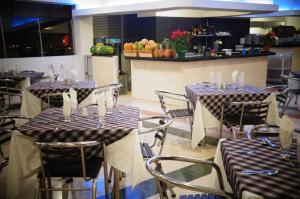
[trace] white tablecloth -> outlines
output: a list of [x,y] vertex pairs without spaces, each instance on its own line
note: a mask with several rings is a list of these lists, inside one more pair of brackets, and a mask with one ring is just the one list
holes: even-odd
[[[22,181],[36,173],[39,169],[41,165],[39,157],[39,150],[34,144],[33,140],[29,137],[24,135],[17,131],[12,134],[10,149],[8,172],[6,186],[6,193],[7,199],[12,199],[17,197],[21,190],[20,189]],[[133,187],[139,183],[144,177],[145,171],[145,166],[140,149],[139,140],[137,130],[133,130],[133,131],[123,138],[107,146],[107,160],[110,165],[119,170],[130,175],[132,178],[132,185]]]
[[[194,119],[192,131],[193,131],[191,144],[193,149],[195,149],[200,142],[204,139],[205,135],[205,130],[206,128],[210,128],[219,127],[220,125],[220,121],[210,113],[208,109],[198,100],[196,104],[196,106],[194,114]],[[271,103],[269,107],[267,121],[270,124],[274,124],[279,125],[279,118],[278,111],[275,94],[270,94],[264,101],[268,102],[272,102]]]
[[[41,106],[42,100],[36,96],[32,94],[29,90],[25,89],[22,92],[23,97],[22,98],[21,111],[21,115],[27,117],[33,117],[41,113]],[[79,108],[87,105],[96,103],[96,98],[95,93],[93,90],[78,106]]]

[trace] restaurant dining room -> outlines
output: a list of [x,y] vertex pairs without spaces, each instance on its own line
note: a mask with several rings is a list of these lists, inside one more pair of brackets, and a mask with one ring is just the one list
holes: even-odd
[[0,5],[0,199],[218,199],[300,199],[300,97],[300,14],[300,0],[90,0],[1,0]]

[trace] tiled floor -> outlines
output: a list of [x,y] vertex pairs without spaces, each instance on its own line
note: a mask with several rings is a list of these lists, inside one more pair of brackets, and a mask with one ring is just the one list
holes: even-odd
[[[207,159],[211,159],[214,157],[216,146],[216,139],[209,139],[207,145],[203,147],[199,147],[193,151],[191,147],[189,138],[190,136],[188,121],[179,120],[174,122],[169,130],[169,132],[163,152],[164,155],[175,155],[191,157],[203,160]],[[197,165],[193,164],[175,162],[165,162],[163,166],[165,173],[175,178],[200,185],[210,185],[210,169],[201,167]],[[147,173],[142,183],[133,188],[130,186],[130,175],[122,179],[121,184],[121,194],[122,198],[136,199],[149,198],[154,199],[159,198],[153,178]],[[149,116],[163,114],[159,104],[154,102],[147,102],[140,100],[132,99],[129,95],[120,97],[119,104],[136,106],[141,108],[143,116]],[[35,180],[35,176],[23,182],[22,192],[18,199],[32,199],[34,195]],[[299,116],[300,118],[300,112],[293,102],[293,107],[289,109],[289,114],[296,127],[300,127]],[[101,170],[98,180],[97,199],[105,199],[104,194],[103,171]],[[5,183],[7,170],[5,167],[0,174],[0,198],[4,198],[3,194],[5,189],[3,189]],[[90,198],[91,194],[87,192],[76,192],[76,198],[81,199]],[[79,179],[74,179],[74,185],[86,187],[92,184],[89,182],[85,182]],[[175,187],[174,190],[177,194],[177,199],[180,194],[189,193],[193,193],[190,191],[186,191]],[[211,129],[207,132],[209,136],[215,138],[217,134],[216,129]],[[52,194],[54,199],[58,199],[63,198],[61,192],[56,192]],[[150,143],[153,139],[153,135],[147,135],[143,138]],[[61,186],[62,180],[58,179],[53,182],[54,186]],[[9,144],[3,147],[6,153],[8,153]],[[74,198],[70,193],[68,198]],[[228,137],[229,134],[224,133]],[[110,184],[110,191],[112,187]]]

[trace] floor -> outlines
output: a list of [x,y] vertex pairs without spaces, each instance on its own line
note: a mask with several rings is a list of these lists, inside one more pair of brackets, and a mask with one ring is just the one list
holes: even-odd
[[[185,156],[205,160],[212,160],[215,153],[217,141],[217,133],[216,129],[209,129],[208,134],[209,138],[205,146],[200,146],[193,151],[190,144],[190,135],[188,121],[178,120],[173,123],[171,128],[169,128],[168,135],[165,146],[163,151],[163,155],[172,155]],[[163,167],[164,171],[167,175],[175,178],[181,180],[195,184],[205,186],[210,186],[211,181],[210,176],[210,168],[188,163],[174,162],[164,162]],[[130,181],[130,175],[120,181],[121,186],[121,198],[138,199],[149,198],[154,199],[159,198],[154,179],[147,172],[143,181],[135,187],[132,187]],[[124,95],[120,97],[119,104],[135,106],[140,107],[142,111],[142,116],[150,116],[162,114],[162,111],[159,104],[154,102],[148,102],[131,98],[130,95]],[[30,199],[34,198],[35,176],[34,176],[23,183],[22,192],[17,199]],[[91,198],[91,194],[88,192],[78,192],[74,195],[71,194],[63,196],[61,192],[53,192],[53,199],[70,198],[76,198],[80,199]],[[289,109],[289,116],[295,124],[295,127],[300,127],[300,121],[299,123],[300,113],[297,106],[293,101],[292,106]],[[105,199],[104,190],[103,171],[101,170],[98,178],[97,199]],[[4,189],[2,189],[5,185],[7,169],[5,167],[0,174],[0,198],[4,198]],[[85,182],[79,179],[74,179],[74,186],[86,187],[91,185],[91,182]],[[179,195],[188,194],[193,192],[175,188],[173,188],[179,199]],[[52,186],[62,186],[62,179],[55,179]],[[147,135],[142,138],[148,142],[153,141],[153,135]],[[6,154],[8,152],[9,145],[8,143],[3,147]],[[230,136],[229,133],[225,133],[226,138]],[[110,185],[110,192],[112,189],[112,182]],[[156,145],[155,150],[157,151],[158,147]],[[64,184],[63,186],[68,186]]]

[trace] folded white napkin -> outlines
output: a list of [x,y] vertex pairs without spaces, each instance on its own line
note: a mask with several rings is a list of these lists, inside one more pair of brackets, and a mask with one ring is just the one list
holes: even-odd
[[70,88],[69,91],[70,95],[71,105],[72,109],[77,109],[78,102],[77,99],[77,91],[76,91],[72,88]]
[[239,77],[239,73],[236,69],[235,71],[233,71],[231,75],[232,81],[234,83],[238,82],[237,81],[238,75]]
[[69,117],[71,114],[71,101],[67,93],[64,92],[63,95],[63,114],[65,117]]
[[105,97],[103,92],[99,94],[98,94],[97,98],[98,110],[98,116],[100,117],[104,117],[106,113],[105,102]]
[[294,126],[291,120],[285,115],[280,119],[280,132],[279,130],[280,138],[280,142],[282,147],[285,148],[290,148],[290,147],[292,143],[292,134],[294,127]]
[[113,99],[112,88],[109,88],[108,91],[105,92],[105,97],[107,108],[111,108],[109,109],[113,108]]

